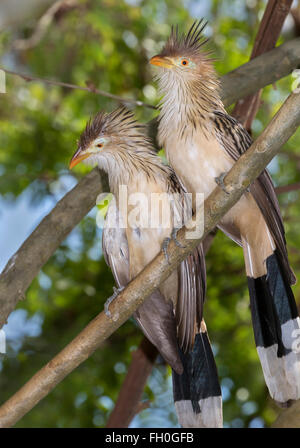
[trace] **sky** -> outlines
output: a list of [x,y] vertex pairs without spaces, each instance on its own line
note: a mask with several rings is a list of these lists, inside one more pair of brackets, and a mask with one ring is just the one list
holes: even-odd
[[32,204],[30,187],[27,189],[13,201],[4,199],[0,191],[0,272],[2,271],[10,257],[12,256],[45,216],[49,213],[56,204],[76,183],[74,177],[70,175],[62,175],[56,184],[53,195],[49,195],[43,198],[43,201],[38,204]]

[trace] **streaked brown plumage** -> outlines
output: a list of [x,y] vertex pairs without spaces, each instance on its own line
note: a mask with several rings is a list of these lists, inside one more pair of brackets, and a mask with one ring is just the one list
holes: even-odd
[[[173,30],[170,37],[161,53],[150,60],[151,64],[159,66],[158,83],[163,99],[160,105],[161,112],[159,120],[158,135],[159,142],[165,149],[168,160],[179,178],[189,192],[203,192],[206,198],[216,186],[216,179],[228,171],[239,157],[251,145],[252,139],[241,124],[227,114],[220,98],[218,81],[211,61],[203,51],[202,22],[194,24],[186,37]],[[300,323],[294,299],[290,287],[296,280],[288,261],[283,224],[274,188],[269,173],[265,170],[238,202],[220,221],[219,227],[235,241],[243,247],[250,294],[253,321],[256,343],[267,383],[272,397],[281,402],[300,398],[300,355],[292,351],[292,335],[294,329],[298,329]]]
[[[150,142],[146,136],[142,126],[135,121],[132,114],[123,107],[109,114],[99,113],[93,120],[89,121],[79,141],[78,149],[71,162],[71,168],[79,161],[84,160],[89,163],[96,163],[108,173],[110,187],[115,199],[109,206],[103,233],[103,252],[107,263],[111,268],[118,287],[124,287],[133,278],[160,252],[164,239],[170,236],[175,224],[175,212],[180,216],[184,213],[183,204],[185,191],[178,180],[172,168],[164,164],[154,152]],[[208,375],[210,382],[216,384],[213,399],[219,406],[195,420],[195,424],[220,426],[222,420],[219,388],[216,370],[204,323],[200,332],[205,291],[205,266],[202,245],[200,245],[138,309],[134,315],[148,339],[155,345],[174,371],[176,385],[182,387],[182,377],[186,388],[190,388],[189,374],[192,382],[194,373],[186,372],[186,363],[193,359],[190,353],[194,345],[202,355],[201,377]],[[151,213],[148,206],[152,207],[151,198],[158,194],[162,195],[158,224],[154,227],[149,219]],[[130,198],[137,193],[147,199],[147,204],[139,208],[139,221],[133,225],[129,222],[136,205]],[[162,214],[169,210],[171,219],[166,227],[161,224]],[[119,186],[126,186],[128,197],[124,198],[119,191]],[[183,423],[190,425],[188,417]],[[193,370],[197,372],[196,362]]]

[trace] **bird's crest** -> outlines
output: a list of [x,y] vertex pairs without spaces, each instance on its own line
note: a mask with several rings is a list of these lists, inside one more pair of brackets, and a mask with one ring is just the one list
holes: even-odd
[[89,146],[92,141],[102,135],[110,135],[129,137],[140,136],[144,127],[135,120],[134,114],[123,106],[110,113],[98,112],[93,119],[91,119],[87,122],[86,127],[79,139],[78,145],[82,150]]
[[195,21],[191,27],[187,34],[183,33],[179,33],[178,26],[172,26],[170,35],[160,55],[163,56],[192,55],[196,55],[199,53],[199,49],[207,43],[209,39],[204,37],[202,33],[208,22],[201,19],[199,21]]

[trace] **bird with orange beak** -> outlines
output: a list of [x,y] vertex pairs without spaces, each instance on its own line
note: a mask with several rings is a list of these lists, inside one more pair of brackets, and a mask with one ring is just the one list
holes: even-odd
[[[151,64],[158,67],[158,84],[163,98],[160,105],[160,113],[158,131],[158,142],[165,150],[168,161],[187,190],[193,194],[204,193],[205,199],[215,188],[217,184],[224,189],[223,178],[240,156],[248,149],[252,142],[251,137],[239,122],[226,113],[220,97],[220,85],[208,52],[204,48],[206,40],[203,36],[203,31],[206,24],[202,20],[194,23],[187,34],[180,34],[177,28],[173,28],[170,36],[161,53],[150,60]],[[270,394],[279,404],[284,405],[300,398],[300,353],[295,348],[295,336],[299,334],[300,322],[294,297],[290,285],[295,284],[295,277],[288,260],[283,222],[273,184],[268,172],[264,171],[243,196],[220,221],[219,228],[243,248],[250,296],[251,309],[255,340],[264,375]]]
[[[172,168],[164,164],[156,154],[142,126],[135,121],[132,113],[124,108],[120,108],[110,114],[98,113],[93,120],[89,121],[79,140],[78,148],[69,164],[71,169],[80,162],[96,164],[107,172],[111,191],[115,197],[109,206],[104,227],[102,242],[104,256],[113,273],[117,286],[116,294],[105,304],[106,314],[110,316],[109,305],[121,288],[142,271],[145,266],[160,252],[165,239],[170,237],[175,226],[175,216],[182,216],[185,192]],[[133,315],[146,336],[157,348],[163,357],[172,366],[174,399],[179,421],[184,427],[222,427],[222,407],[221,394],[216,367],[205,324],[202,319],[206,277],[203,250],[201,244],[136,311]],[[160,199],[159,210],[171,217],[170,221],[163,221],[159,216],[154,225],[149,220],[158,194]],[[146,200],[138,211],[139,219],[131,223],[130,216],[137,214],[133,206],[141,197]],[[126,198],[120,192],[120,186],[127,188]]]

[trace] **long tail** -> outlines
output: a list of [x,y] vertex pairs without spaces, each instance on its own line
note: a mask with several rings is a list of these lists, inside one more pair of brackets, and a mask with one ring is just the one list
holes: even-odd
[[262,245],[250,245],[245,239],[243,242],[250,297],[251,310],[255,341],[263,372],[271,397],[284,407],[292,401],[300,398],[300,322],[297,308],[293,294],[289,284],[287,276],[280,260],[280,256],[275,247],[268,231],[264,236],[264,246],[268,240],[269,247],[264,249],[266,256],[262,257]]
[[173,390],[175,406],[179,422],[184,428],[198,428],[209,427],[218,428],[223,426],[222,409],[222,400],[216,365],[207,332],[206,329],[197,334],[195,340],[193,350],[187,353],[180,352],[181,361],[184,369],[183,374],[180,375],[173,371]]

